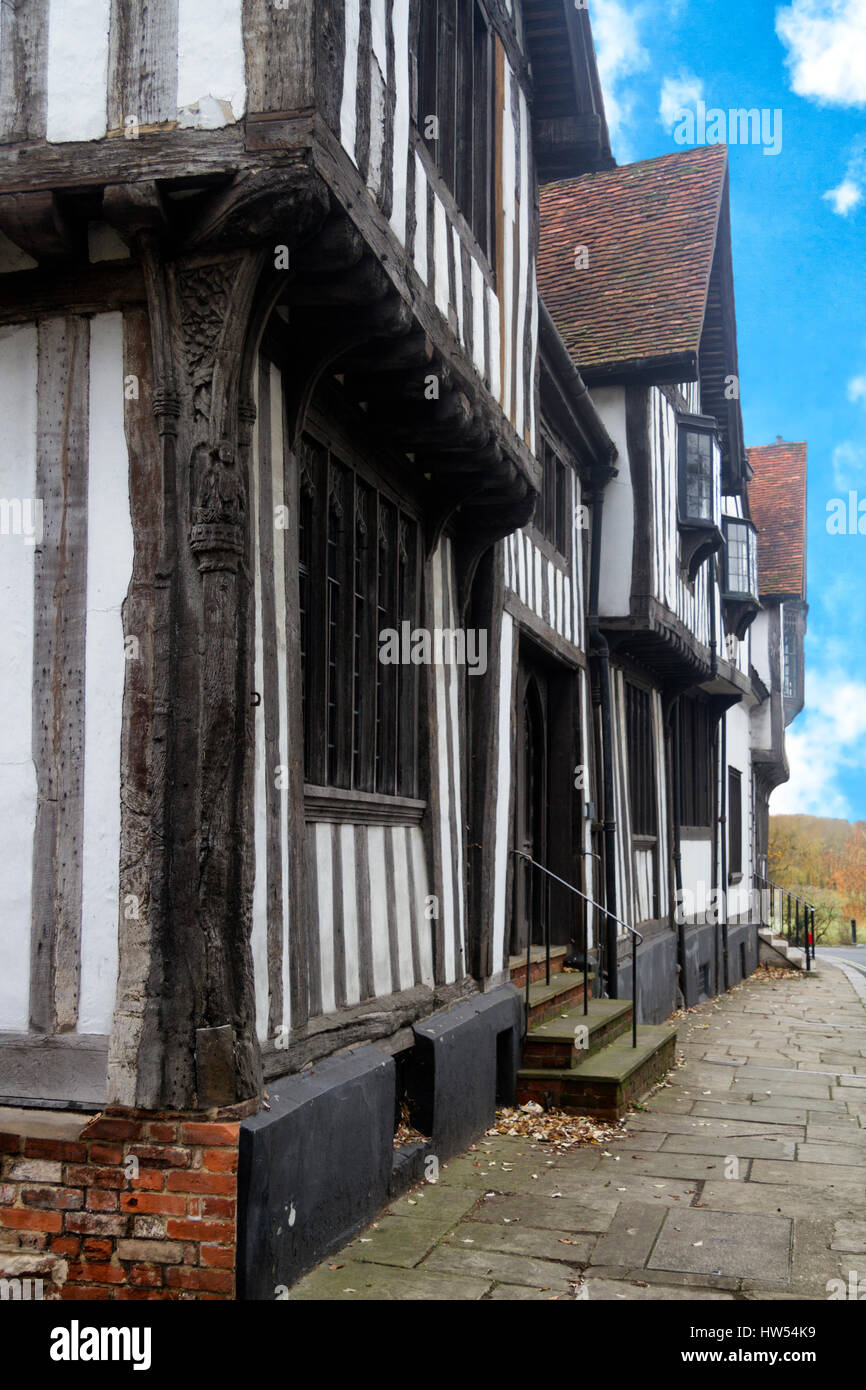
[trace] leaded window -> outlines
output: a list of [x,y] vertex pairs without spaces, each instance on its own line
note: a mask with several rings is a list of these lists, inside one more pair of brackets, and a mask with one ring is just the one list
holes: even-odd
[[492,244],[494,123],[493,116],[493,39],[484,12],[476,0],[423,0],[420,9],[418,49],[418,103],[416,113],[417,127],[443,179],[470,225],[483,251],[490,257]]
[[383,663],[379,658],[383,632],[396,632],[402,641],[418,625],[421,553],[417,522],[380,486],[318,440],[305,435],[299,451],[299,639],[304,737],[305,780],[312,785],[407,797],[416,796],[418,667],[410,661]]
[[726,579],[726,593],[732,596],[758,598],[757,553],[757,532],[752,523],[745,519],[725,518],[724,524],[726,561],[725,565]]

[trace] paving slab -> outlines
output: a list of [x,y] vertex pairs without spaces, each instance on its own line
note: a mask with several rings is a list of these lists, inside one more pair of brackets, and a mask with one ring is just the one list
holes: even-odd
[[481,1193],[449,1190],[437,1184],[426,1184],[405,1196],[392,1202],[386,1211],[389,1215],[420,1218],[426,1221],[444,1221],[446,1230],[455,1224],[479,1201]]
[[509,1197],[498,1195],[484,1199],[472,1213],[473,1222],[506,1226],[519,1223],[538,1229],[559,1231],[563,1233],[600,1233],[607,1230],[614,1215],[620,1200],[619,1194],[600,1193],[593,1191],[590,1200],[580,1201],[571,1196],[558,1199],[528,1195]]
[[694,1135],[721,1138],[731,1137],[750,1138],[786,1138],[796,1140],[806,1140],[805,1115],[803,1124],[767,1124],[757,1119],[757,1112],[754,1121],[714,1118],[701,1116],[645,1115],[636,1114],[629,1119],[629,1131],[640,1134],[641,1147],[647,1147],[647,1132],[659,1132],[665,1135]]
[[[440,1274],[424,1269],[405,1270],[346,1261],[342,1268],[331,1270],[328,1265],[320,1266],[289,1290],[289,1301],[473,1301],[482,1298],[491,1286],[491,1279]],[[336,1257],[331,1263],[340,1263]]]
[[722,1275],[739,1278],[762,1277],[766,1280],[787,1281],[790,1276],[792,1223],[789,1218],[751,1213],[746,1215],[727,1212],[689,1209],[668,1213],[648,1263],[651,1269]]
[[642,1202],[623,1201],[607,1232],[598,1242],[592,1256],[592,1265],[610,1265],[641,1266],[646,1263],[667,1214],[667,1208]]
[[669,1152],[700,1155],[734,1156],[741,1160],[760,1158],[777,1159],[781,1161],[795,1160],[796,1140],[782,1138],[722,1137],[674,1134],[667,1137],[662,1147],[662,1154]]
[[715,1101],[701,1100],[694,1105],[695,1116],[751,1122],[759,1120],[762,1125],[777,1125],[781,1126],[802,1125],[808,1121],[808,1111],[804,1109],[768,1105],[762,1105],[756,1102],[732,1101],[721,1100]]
[[497,1225],[478,1221],[462,1223],[447,1237],[446,1245],[531,1257],[538,1260],[560,1262],[571,1266],[587,1264],[599,1238],[595,1235],[570,1233],[566,1235],[552,1229],[538,1229],[522,1224]]
[[637,1198],[655,1203],[665,1204],[688,1205],[700,1192],[700,1182],[669,1179],[637,1174],[623,1171],[606,1180],[602,1186],[586,1177],[564,1177],[560,1183],[563,1198],[582,1198],[584,1202],[595,1201],[599,1195],[612,1195],[619,1198]]
[[719,1289],[667,1286],[646,1282],[615,1281],[602,1278],[591,1278],[587,1280],[588,1292],[588,1301],[706,1301],[733,1301],[733,1294]]
[[752,1182],[787,1183],[826,1188],[836,1186],[857,1191],[866,1200],[866,1170],[861,1166],[844,1165],[832,1162],[822,1163],[819,1177],[813,1164],[799,1162],[791,1165],[770,1160],[756,1159],[752,1163],[751,1178]]
[[730,1181],[705,1182],[699,1201],[693,1205],[711,1209],[734,1211],[748,1211],[797,1217],[823,1216],[830,1220],[836,1218],[855,1219],[863,1214],[864,1202],[862,1190],[851,1188],[825,1190],[818,1184],[793,1186],[785,1183],[779,1184]]
[[841,1220],[834,1223],[833,1234],[830,1248],[835,1251],[866,1254],[866,1220],[856,1221]]
[[[655,1153],[644,1153],[631,1151],[622,1155],[616,1166],[619,1171],[613,1181],[628,1174],[639,1174],[664,1178],[680,1178],[698,1180],[722,1176],[724,1167],[723,1155],[709,1157],[696,1154],[669,1153],[662,1151]],[[744,1160],[747,1167],[750,1160]]]
[[419,1219],[408,1221],[402,1216],[383,1217],[377,1224],[375,1229],[370,1229],[361,1237],[352,1242],[348,1248],[354,1260],[405,1268],[414,1268],[447,1233],[453,1223],[449,1223],[443,1228],[443,1223]]
[[855,1143],[824,1143],[811,1141],[797,1144],[797,1157],[800,1162],[808,1162],[821,1164],[844,1165],[855,1167],[862,1165],[864,1181],[866,1178],[866,1149]]
[[559,1293],[569,1293],[573,1282],[580,1278],[580,1268],[570,1269],[562,1264],[515,1255],[464,1247],[441,1245],[428,1258],[422,1267],[423,1271],[431,1271],[499,1283],[522,1284]]

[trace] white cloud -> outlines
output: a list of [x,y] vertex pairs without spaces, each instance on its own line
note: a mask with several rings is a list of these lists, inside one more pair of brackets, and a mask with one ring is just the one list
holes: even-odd
[[866,764],[866,684],[848,678],[843,669],[812,673],[806,668],[806,710],[801,721],[787,732],[786,747],[791,775],[789,781],[773,793],[772,814],[804,814],[848,818],[852,810],[836,779],[843,770]]
[[834,486],[841,491],[861,488],[866,482],[866,448],[847,439],[835,447],[832,457]]
[[659,111],[660,122],[670,132],[680,118],[684,110],[695,110],[698,101],[703,98],[703,85],[699,79],[693,75],[682,73],[677,77],[666,77],[663,82],[660,94]]
[[835,214],[845,217],[863,201],[863,193],[861,189],[853,180],[846,177],[836,188],[829,190],[822,195],[824,199],[831,202]]
[[848,382],[847,389],[848,397],[850,401],[855,403],[859,401],[866,403],[866,375],[857,375]]
[[617,147],[617,156],[622,161],[629,157],[625,131],[631,117],[634,100],[623,87],[623,80],[644,70],[649,62],[648,55],[641,42],[639,31],[643,13],[641,7],[623,3],[623,0],[594,0],[592,11],[592,26],[600,78],[611,140]]
[[786,59],[793,91],[799,95],[832,105],[866,105],[866,0],[793,0],[792,4],[779,8],[776,13],[776,32],[788,51]]

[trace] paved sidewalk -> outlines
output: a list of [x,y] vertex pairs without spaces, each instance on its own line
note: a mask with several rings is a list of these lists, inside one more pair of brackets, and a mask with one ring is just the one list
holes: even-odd
[[641,1109],[630,1113],[623,1141],[552,1155],[550,1145],[510,1137],[490,1136],[442,1169],[440,1178],[394,1203],[375,1225],[295,1286],[289,1297],[309,1300],[476,1299],[828,1299],[828,1280],[848,1281],[854,1270],[866,1292],[866,1009],[844,973],[824,963],[818,975],[750,981],[680,1019],[678,1067]]

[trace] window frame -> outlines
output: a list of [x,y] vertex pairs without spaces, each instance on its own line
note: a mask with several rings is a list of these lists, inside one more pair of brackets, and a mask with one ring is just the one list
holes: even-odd
[[800,616],[798,610],[790,604],[782,604],[781,624],[782,628],[782,695],[784,700],[797,701],[800,695],[802,661],[800,655]]
[[680,703],[679,793],[681,834],[687,835],[697,830],[703,834],[711,832],[713,823],[713,789],[712,756],[714,736],[714,722],[710,706],[705,702],[684,695]]
[[[724,547],[724,587],[723,598],[728,599],[758,601],[758,584],[757,529],[750,519],[744,517],[724,516],[723,521]],[[741,528],[747,536],[746,545],[746,580],[748,588],[732,588],[731,583],[731,532]]]
[[[628,787],[632,837],[657,841],[659,832],[659,814],[657,790],[657,773],[653,725],[652,700],[653,690],[627,676],[625,680],[625,694],[624,699],[628,761]],[[641,738],[640,725],[645,725],[646,736]]]
[[[678,410],[676,414],[677,434],[677,484],[676,493],[677,521],[680,537],[680,563],[688,578],[689,582],[693,582],[702,564],[722,546],[721,450],[718,437],[718,423],[714,418]],[[705,437],[709,440],[710,486],[710,516],[704,517],[690,513],[688,505],[688,441],[690,434]]]
[[575,471],[544,428],[539,431],[537,455],[542,467],[542,485],[534,513],[527,527],[534,541],[546,556],[567,573],[571,565],[574,541],[574,512],[575,490],[573,483]]
[[[300,649],[298,680],[301,694],[305,799],[316,812],[328,812],[354,798],[360,806],[392,805],[416,820],[421,773],[418,730],[421,692],[420,668],[410,663],[385,667],[378,661],[383,571],[391,576],[394,602],[399,608],[384,625],[399,630],[401,621],[409,620],[413,629],[423,624],[423,530],[419,509],[393,487],[342,434],[311,413],[297,451],[298,556]],[[316,490],[310,523],[313,528],[307,552],[318,575],[303,572],[301,519],[310,478]],[[358,611],[359,564],[364,567],[365,607]],[[329,548],[328,537],[338,507],[338,534]],[[365,690],[377,692],[371,703],[358,704]],[[344,496],[335,499],[335,471],[339,476]],[[384,706],[384,736],[380,702],[384,692],[388,698]],[[322,488],[327,490],[326,510],[322,514]],[[358,666],[359,643],[365,652]],[[390,511],[392,524],[381,524]],[[373,500],[375,517],[368,512]],[[317,643],[316,632],[326,635]]]
[[[414,124],[419,143],[445,189],[462,216],[484,258],[492,268],[495,258],[496,214],[495,195],[497,83],[495,53],[495,29],[481,0],[422,0],[414,56],[416,70]],[[438,137],[428,139],[425,133],[426,120],[433,115],[438,118]]]
[[736,883],[742,880],[743,873],[743,825],[742,774],[740,770],[729,765],[728,770],[728,790],[727,811],[728,833],[728,883]]

